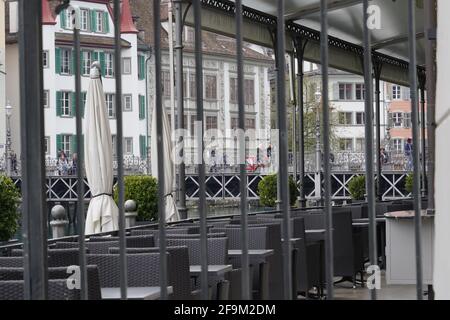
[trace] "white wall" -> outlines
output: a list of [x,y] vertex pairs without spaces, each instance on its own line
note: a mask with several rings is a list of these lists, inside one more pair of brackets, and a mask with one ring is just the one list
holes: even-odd
[[436,113],[437,126],[436,133],[436,152],[435,197],[436,202],[435,237],[434,286],[436,299],[450,299],[450,255],[448,247],[450,243],[450,200],[448,188],[450,181],[449,165],[450,161],[450,150],[449,146],[450,126],[450,118],[448,114],[450,111],[450,95],[449,86],[450,62],[448,58],[450,54],[450,36],[448,31],[450,28],[450,21],[447,16],[450,12],[450,1],[446,0],[438,0],[437,66],[437,90]]

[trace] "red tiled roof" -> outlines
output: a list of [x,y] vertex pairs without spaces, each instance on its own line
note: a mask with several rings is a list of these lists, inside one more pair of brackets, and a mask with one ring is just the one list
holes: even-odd
[[42,24],[45,25],[54,25],[56,24],[56,20],[53,15],[51,10],[49,1],[47,0],[42,0]]
[[122,1],[121,24],[121,33],[139,33],[139,32],[134,24],[131,13],[130,5],[129,0],[124,0]]

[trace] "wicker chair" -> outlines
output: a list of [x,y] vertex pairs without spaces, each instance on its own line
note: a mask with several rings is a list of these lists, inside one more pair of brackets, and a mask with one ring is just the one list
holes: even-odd
[[[80,291],[75,289],[74,290],[68,289],[66,280],[48,280],[48,300],[80,300]],[[0,281],[0,300],[24,300],[24,280],[12,280],[10,281]]]
[[[99,275],[97,266],[92,266],[87,266],[88,297],[89,300],[101,300],[101,292],[100,288]],[[0,268],[0,282],[2,281],[23,280],[24,272],[24,268]],[[59,267],[55,268],[48,268],[48,279],[51,280],[66,280],[70,276],[67,272],[67,267]]]
[[[78,247],[69,247],[67,248],[63,248],[49,249],[47,250],[48,258],[48,267],[61,267],[73,265],[78,265],[79,261],[79,252]],[[24,253],[23,249],[15,249],[11,251],[11,257],[23,257],[23,253]],[[22,267],[22,265],[16,265],[16,267]]]
[[[159,277],[160,257],[158,253],[153,253],[149,254],[133,254],[127,255],[128,286],[132,287],[155,286],[159,286]],[[100,284],[102,288],[109,287],[120,287],[120,255],[104,254],[87,254],[87,263],[90,265],[97,265],[99,270]]]
[[[228,263],[228,243],[227,238],[208,238],[208,264],[213,265],[224,265]],[[200,251],[201,246],[200,243],[200,239],[179,239],[167,239],[167,246],[187,246],[189,250],[189,260],[191,265],[201,265],[203,259],[202,259]]]
[[[154,247],[155,243],[154,238],[152,235],[133,235],[131,236],[127,236],[126,239],[126,247],[135,248],[145,247],[144,248],[150,247]],[[103,242],[112,241],[116,242],[120,241],[120,237],[90,237],[89,243],[99,242]]]
[[[166,249],[169,254],[168,261],[168,273],[169,285],[173,286],[173,293],[171,297],[172,300],[190,300],[194,298],[195,294],[192,292],[191,287],[189,267],[189,252],[187,247],[182,246],[180,247],[167,247]],[[128,254],[159,253],[159,247],[152,247],[150,248],[127,248],[126,253]],[[120,249],[118,248],[110,248],[109,250],[110,254],[118,254]]]
[[0,267],[10,268],[19,267],[23,267],[23,257],[0,257]]

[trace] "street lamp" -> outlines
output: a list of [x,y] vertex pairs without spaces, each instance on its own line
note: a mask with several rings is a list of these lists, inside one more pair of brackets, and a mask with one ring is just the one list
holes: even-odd
[[6,116],[6,122],[7,120],[6,127],[6,145],[5,152],[6,168],[6,172],[7,176],[11,176],[12,172],[11,153],[11,143],[12,145],[11,138],[11,134],[10,119],[12,115],[12,107],[10,103],[9,104],[9,100],[5,108]]

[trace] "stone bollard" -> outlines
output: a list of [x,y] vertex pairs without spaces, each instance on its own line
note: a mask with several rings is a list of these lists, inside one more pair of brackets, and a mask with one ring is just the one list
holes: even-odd
[[137,205],[135,201],[133,200],[127,200],[124,205],[125,213],[126,228],[129,228],[135,226],[136,222],[136,218],[138,214],[137,211]]
[[50,225],[52,229],[52,238],[60,238],[65,236],[66,234],[66,228],[69,223],[68,219],[67,221],[66,211],[64,207],[60,205],[55,205],[51,210],[51,215],[53,219],[50,223]]

